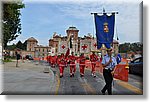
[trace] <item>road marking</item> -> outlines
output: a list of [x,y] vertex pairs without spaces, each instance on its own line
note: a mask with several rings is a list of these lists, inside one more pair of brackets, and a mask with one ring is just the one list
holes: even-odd
[[81,83],[81,85],[84,89],[87,95],[89,93],[90,94],[94,94],[92,95],[96,94],[96,90],[89,84],[87,83],[87,79],[79,77],[78,78]]
[[[138,94],[143,94],[143,90],[140,89],[126,82],[124,82],[118,79],[114,78],[113,79],[115,82],[116,80],[116,83],[125,88],[129,90]],[[100,75],[104,75],[99,71],[98,72]],[[100,80],[98,79],[95,80],[98,82],[100,82]],[[139,82],[139,83],[136,84],[141,84],[141,85],[143,84]],[[115,87],[114,89],[113,87],[114,91],[116,91]],[[89,70],[91,69],[86,69]],[[102,80],[102,79],[101,78],[101,80]]]
[[[124,82],[118,79],[114,78],[113,79],[115,82],[116,80],[116,83],[125,88],[130,90],[131,91],[132,91],[138,94],[143,94],[143,90],[140,89],[126,82]],[[101,74],[101,75],[103,74],[99,71],[98,70],[99,74]],[[142,83],[138,83],[136,84],[140,84]],[[113,87],[113,89],[114,89],[114,88]]]
[[142,90],[138,88],[133,86],[134,85],[129,84],[126,82],[121,81],[117,81],[116,83],[129,90],[134,92],[138,94],[143,94],[143,91]]
[[58,93],[60,85],[60,77],[59,79],[58,75],[56,75],[57,85],[56,83],[56,88],[55,95],[58,95]]
[[96,91],[91,87],[92,86],[86,83],[83,84],[81,84],[85,91],[86,91],[86,95],[88,93],[95,95],[96,93]]
[[139,86],[143,87],[143,81],[142,83],[140,82],[133,82]]

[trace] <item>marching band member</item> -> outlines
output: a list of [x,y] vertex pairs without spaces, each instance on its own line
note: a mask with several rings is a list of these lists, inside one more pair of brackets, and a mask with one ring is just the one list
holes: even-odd
[[80,72],[80,76],[83,77],[84,77],[85,62],[86,58],[85,59],[84,53],[82,53],[79,58],[80,60],[79,59]]
[[73,55],[69,56],[70,68],[70,77],[72,77],[73,75],[73,78],[76,70],[76,66],[75,62],[76,58],[74,55],[74,52],[70,53]]
[[98,58],[95,54],[95,52],[92,52],[92,55],[90,55],[90,59],[92,67],[92,71],[91,72],[93,77],[96,77],[95,72],[96,60],[97,62]]
[[58,58],[59,64],[60,77],[61,79],[63,77],[64,67],[66,66],[66,62],[64,54],[62,53],[59,59]]
[[57,56],[55,55],[56,56],[51,56],[51,67],[54,68],[55,68],[56,64],[56,62]]

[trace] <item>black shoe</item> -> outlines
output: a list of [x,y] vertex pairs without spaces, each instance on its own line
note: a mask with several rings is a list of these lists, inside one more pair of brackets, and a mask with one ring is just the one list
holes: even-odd
[[102,89],[101,91],[102,95],[105,95],[105,91],[104,93]]
[[94,75],[94,79],[96,76],[97,75]]
[[59,77],[62,78],[64,76],[62,75]]
[[84,77],[84,75],[81,75],[79,76]]
[[72,75],[69,76],[72,77]]
[[74,74],[71,75],[74,77]]

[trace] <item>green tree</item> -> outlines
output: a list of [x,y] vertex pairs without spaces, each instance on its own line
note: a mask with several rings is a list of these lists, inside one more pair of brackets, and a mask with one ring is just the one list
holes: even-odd
[[23,44],[23,50],[27,50],[27,39]]
[[130,51],[136,52],[137,51],[143,51],[143,44],[139,42],[134,42],[136,43],[128,43],[120,44],[119,47],[119,52],[122,53],[126,53]]
[[120,44],[119,47],[119,53],[128,53],[126,52],[130,51],[130,43],[123,43],[125,44]]
[[16,43],[16,48],[23,49],[23,45],[21,41],[19,40],[17,44]]
[[3,8],[3,15],[2,20],[3,26],[2,30],[3,28],[3,46],[5,50],[6,47],[8,42],[9,42],[15,39],[19,36],[20,33],[21,35],[21,27],[20,18],[19,18],[21,14],[20,11],[20,9],[25,7],[25,5],[20,2],[14,3],[7,3],[5,2],[2,4]]
[[13,45],[9,45],[4,49],[11,50],[15,50],[16,48],[16,46],[13,42]]

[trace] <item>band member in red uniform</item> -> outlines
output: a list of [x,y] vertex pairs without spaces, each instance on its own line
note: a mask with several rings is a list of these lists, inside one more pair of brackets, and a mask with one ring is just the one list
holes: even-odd
[[95,56],[95,52],[92,52],[91,56],[90,54],[90,59],[92,67],[92,71],[91,72],[93,77],[96,77],[95,72],[96,60],[97,62],[98,58],[96,54]]
[[66,66],[66,62],[64,54],[61,54],[60,58],[58,59],[59,61],[59,65],[60,77],[61,79],[63,77],[64,67]]
[[56,62],[57,56],[55,55],[56,56],[51,56],[51,67],[55,68],[56,64]]
[[80,69],[80,76],[83,77],[84,77],[85,62],[86,58],[85,59],[84,53],[82,53],[79,58],[80,59],[79,63]]
[[76,64],[75,63],[76,57],[74,56],[74,52],[70,53],[73,55],[69,56],[70,68],[70,77],[74,77],[74,76],[76,69]]
[[47,61],[50,65],[50,62],[51,56],[47,56]]

